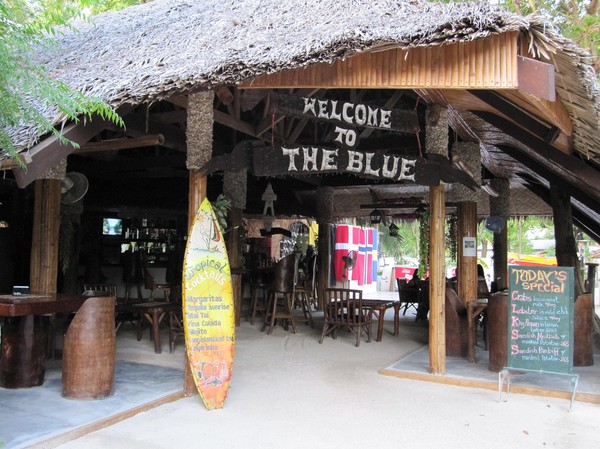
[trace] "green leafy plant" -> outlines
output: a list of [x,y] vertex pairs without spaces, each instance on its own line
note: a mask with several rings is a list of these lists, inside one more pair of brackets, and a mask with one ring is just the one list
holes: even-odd
[[[47,1],[11,0],[0,2],[0,148],[13,158],[17,158],[18,153],[11,138],[11,128],[25,124],[35,126],[38,135],[52,134],[62,143],[79,146],[61,134],[61,127],[68,119],[77,122],[83,117],[90,119],[97,115],[122,127],[124,123],[113,108],[97,98],[87,96],[83,93],[72,89],[64,83],[51,77],[45,66],[35,64],[31,54],[42,49],[51,52],[53,44],[52,37],[60,33],[58,25],[73,29],[70,20],[77,18],[85,18],[83,7],[96,3],[89,0],[67,1]],[[39,112],[42,105],[55,111],[55,117],[61,122],[59,126]]]
[[228,230],[229,226],[227,220],[229,212],[232,206],[232,202],[228,197],[223,194],[219,194],[215,201],[211,203],[215,214],[222,232],[224,233]]
[[429,251],[430,229],[430,212],[425,212],[419,216],[419,266],[418,271],[419,277],[423,278],[429,268]]

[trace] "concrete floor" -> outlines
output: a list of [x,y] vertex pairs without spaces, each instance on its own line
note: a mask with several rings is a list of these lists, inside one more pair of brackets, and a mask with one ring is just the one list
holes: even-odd
[[[569,413],[569,400],[513,394],[507,403],[498,401],[498,392],[476,388],[465,388],[380,375],[382,368],[402,372],[427,371],[427,326],[415,323],[410,311],[401,321],[400,336],[392,336],[392,315],[387,314],[383,340],[354,347],[352,338],[342,332],[336,340],[329,338],[319,345],[320,321],[314,329],[300,324],[298,334],[291,334],[278,327],[271,336],[260,333],[260,324],[251,325],[245,321],[236,331],[236,356],[231,386],[224,409],[207,413],[198,397],[179,399],[183,378],[183,342],[179,343],[174,354],[169,354],[167,336],[163,333],[163,354],[155,354],[147,333],[141,342],[136,341],[133,329],[119,330],[117,349],[118,368],[115,396],[100,401],[72,401],[60,397],[60,362],[51,363],[44,387],[20,390],[13,400],[11,390],[0,389],[0,440],[6,448],[135,448],[167,448],[201,444],[223,448],[336,447],[395,447],[428,448],[436,446],[478,448],[497,433],[498,439],[485,447],[542,447],[577,448],[598,447],[597,424],[600,420],[600,405],[576,401]],[[479,351],[480,362],[474,365],[464,360],[448,360],[448,375],[476,379],[497,375],[488,371],[483,352]],[[591,388],[599,395],[600,361],[596,353],[596,365],[590,369]],[[456,375],[455,366],[465,371]],[[167,398],[161,406],[159,397]],[[586,384],[582,381],[578,391]]]

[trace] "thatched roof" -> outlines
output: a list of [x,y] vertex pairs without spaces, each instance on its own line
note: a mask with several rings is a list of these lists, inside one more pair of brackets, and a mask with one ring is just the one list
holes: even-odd
[[[575,124],[575,148],[583,155],[600,161],[599,90],[593,70],[586,63],[586,54],[569,41],[562,38],[539,18],[525,18],[486,3],[467,4],[463,3],[433,4],[410,1],[375,0],[367,2],[360,0],[319,0],[283,2],[279,0],[206,0],[202,1],[156,0],[148,3],[96,16],[92,23],[77,24],[78,32],[67,31],[59,38],[56,52],[35,55],[36,60],[46,65],[52,74],[75,88],[100,98],[117,107],[127,103],[135,105],[160,100],[175,94],[232,84],[267,73],[300,67],[319,62],[331,62],[362,51],[382,46],[410,47],[436,45],[480,39],[492,34],[518,30],[528,35],[533,46],[547,55],[557,68],[557,90]],[[21,151],[35,144],[39,137],[35,128],[25,124],[12,133],[16,148]],[[46,117],[55,117],[54,110],[41,110]]]

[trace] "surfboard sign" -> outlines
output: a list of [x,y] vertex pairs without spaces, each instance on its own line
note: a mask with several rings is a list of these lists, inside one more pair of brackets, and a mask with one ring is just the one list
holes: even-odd
[[186,247],[183,270],[183,319],[188,360],[196,387],[205,405],[208,410],[222,408],[226,397],[231,376],[234,356],[235,326],[232,282],[227,252],[222,233],[210,202],[205,198],[195,216]]

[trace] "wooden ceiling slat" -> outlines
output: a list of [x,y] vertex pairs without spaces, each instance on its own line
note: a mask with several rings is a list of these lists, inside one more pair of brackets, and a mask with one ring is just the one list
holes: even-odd
[[[518,88],[517,69],[517,31],[497,36],[490,36],[483,40],[440,46],[419,47],[404,50],[397,48],[373,52],[365,52],[331,64],[321,63],[298,69],[285,71],[262,76],[240,84],[239,88],[247,89],[313,87],[334,88],[430,88],[435,87],[453,89],[478,88]],[[488,64],[492,54],[495,64]]]

